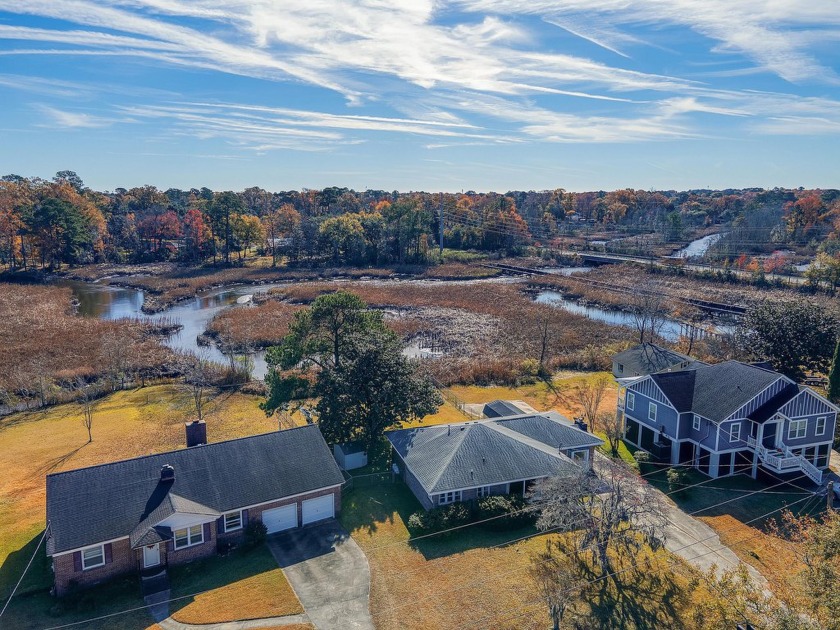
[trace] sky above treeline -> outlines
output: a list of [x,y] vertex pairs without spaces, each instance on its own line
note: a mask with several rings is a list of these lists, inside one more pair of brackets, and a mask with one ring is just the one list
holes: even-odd
[[447,2],[425,0],[0,0],[0,174],[49,177],[58,170],[75,170],[89,186],[100,189],[151,184],[161,187],[235,189],[256,185],[272,190],[345,186],[358,189],[502,191],[559,188],[576,191],[620,188],[663,189],[750,187],[838,187],[840,124],[840,12],[836,0],[462,0]]

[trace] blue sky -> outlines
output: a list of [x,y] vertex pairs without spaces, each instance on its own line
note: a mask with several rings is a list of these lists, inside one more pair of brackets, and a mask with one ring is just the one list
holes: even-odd
[[255,184],[273,190],[337,186],[408,190],[611,189],[621,187],[668,189],[773,186],[838,187],[840,124],[840,13],[835,0],[460,0],[448,3],[425,0],[0,0],[0,172],[49,177],[60,169],[76,170],[89,186],[102,190],[146,184],[238,190]]

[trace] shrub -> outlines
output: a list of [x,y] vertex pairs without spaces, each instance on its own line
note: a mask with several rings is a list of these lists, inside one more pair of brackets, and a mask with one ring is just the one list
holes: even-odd
[[680,494],[683,494],[688,491],[685,489],[688,484],[688,472],[683,468],[671,468],[667,470],[666,476],[669,488],[672,492],[676,492]]
[[252,520],[245,526],[243,547],[247,550],[253,549],[261,545],[265,542],[267,534],[267,529],[264,523],[259,520]]
[[533,513],[520,511],[528,505],[522,497],[509,495],[495,495],[468,502],[456,503],[426,511],[422,510],[414,513],[409,517],[407,525],[412,534],[432,533],[479,521],[488,521],[481,526],[492,531],[502,531],[521,528],[534,521]]

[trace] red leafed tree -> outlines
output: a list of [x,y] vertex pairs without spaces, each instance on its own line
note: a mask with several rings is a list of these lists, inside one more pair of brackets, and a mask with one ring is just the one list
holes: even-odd
[[182,253],[183,257],[187,260],[196,261],[203,259],[206,254],[212,239],[212,235],[211,230],[201,211],[195,208],[187,211],[184,217],[183,224],[183,231],[184,243]]
[[140,237],[150,245],[149,249],[156,252],[160,250],[165,240],[176,239],[181,236],[181,224],[180,220],[175,212],[170,210],[161,214],[153,214],[145,217],[139,224],[138,229]]

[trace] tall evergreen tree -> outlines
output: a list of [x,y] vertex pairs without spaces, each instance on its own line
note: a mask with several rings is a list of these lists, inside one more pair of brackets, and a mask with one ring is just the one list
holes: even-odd
[[828,398],[833,402],[837,403],[840,399],[840,338],[839,336],[835,346],[834,353],[828,377]]

